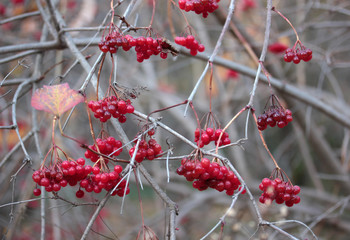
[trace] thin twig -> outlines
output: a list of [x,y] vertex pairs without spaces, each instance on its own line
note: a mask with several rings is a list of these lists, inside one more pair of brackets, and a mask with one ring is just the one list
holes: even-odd
[[187,110],[189,105],[192,101],[195,94],[199,86],[207,72],[211,64],[219,51],[220,48],[225,34],[229,26],[229,24],[233,15],[235,4],[235,0],[231,0],[228,11],[228,15],[226,19],[225,23],[222,29],[219,37],[217,41],[214,49],[208,60],[208,62],[206,66],[196,84],[187,100],[188,100],[187,104],[185,109],[184,116],[186,116]]

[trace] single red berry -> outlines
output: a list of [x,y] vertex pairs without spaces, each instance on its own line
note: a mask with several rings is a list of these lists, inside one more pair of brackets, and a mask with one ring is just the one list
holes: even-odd
[[67,169],[71,166],[70,165],[69,161],[63,161],[61,164],[61,165],[63,169]]
[[40,184],[38,185],[46,187],[50,185],[50,180],[47,178],[45,177],[40,180]]
[[76,193],[76,197],[78,198],[82,198],[84,195],[84,191],[80,190],[79,189]]
[[293,63],[297,64],[300,63],[301,59],[299,59],[299,58],[296,54],[293,59]]
[[161,51],[160,56],[162,59],[166,59],[168,55],[166,52],[162,52]]
[[205,48],[203,44],[199,44],[198,47],[198,51],[200,52],[204,52],[205,50]]
[[40,196],[41,194],[41,190],[39,188],[35,188],[33,191],[34,196]]
[[83,158],[78,158],[76,161],[78,164],[82,166],[85,165],[85,159]]

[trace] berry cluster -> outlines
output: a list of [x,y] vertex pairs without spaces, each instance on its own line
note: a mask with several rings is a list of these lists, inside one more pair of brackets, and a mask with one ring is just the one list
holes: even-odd
[[98,45],[100,50],[105,53],[110,52],[112,55],[112,53],[116,53],[120,46],[125,51],[129,51],[132,47],[130,43],[129,39],[134,39],[132,36],[128,35],[124,36],[120,34],[120,33],[116,31],[113,31],[107,35],[104,39],[100,41]]
[[[139,163],[146,159],[151,160],[155,159],[159,154],[163,153],[160,143],[159,145],[155,139],[149,139],[148,142],[146,140],[142,139],[139,144],[137,153],[136,153],[135,157],[135,161]],[[129,150],[129,155],[132,157],[135,151],[135,146]],[[151,130],[149,133],[153,134],[152,133]]]
[[197,40],[196,41],[193,35],[188,35],[187,37],[183,37],[177,36],[174,40],[176,44],[183,46],[190,50],[190,54],[194,56],[197,55],[198,52],[202,52],[206,49],[205,48],[203,44],[199,44]]
[[[75,161],[62,161],[52,166],[43,168],[34,172],[32,176],[33,181],[39,186],[43,186],[47,192],[59,192],[64,187],[68,185],[75,186],[79,183],[80,187],[84,189],[88,192],[100,193],[104,188],[107,192],[118,186],[112,195],[124,196],[124,190],[127,195],[130,191],[128,187],[125,191],[126,183],[124,179],[122,182],[119,175],[122,171],[122,167],[118,165],[114,166],[114,172],[102,172],[98,166],[93,167],[89,165],[85,165],[85,159],[79,158]],[[76,198],[82,198],[84,195],[84,191],[80,189],[76,193]],[[41,192],[40,188],[35,188],[32,193],[36,196],[40,196]]]
[[87,106],[91,109],[94,114],[95,118],[98,118],[101,122],[105,122],[111,118],[112,117],[117,118],[120,123],[124,123],[126,120],[125,114],[128,113],[132,113],[134,112],[134,108],[132,105],[130,100],[125,101],[121,99],[119,99],[115,96],[111,96],[97,101],[90,101]]
[[239,180],[235,174],[225,166],[222,166],[216,162],[211,163],[209,159],[205,158],[202,158],[201,161],[197,160],[192,160],[187,158],[183,158],[181,162],[181,166],[177,170],[177,175],[183,175],[187,181],[194,181],[192,186],[200,191],[206,190],[209,187],[215,189],[220,192],[225,190],[227,195],[233,195],[235,190],[237,190],[241,184]]
[[292,186],[289,182],[285,182],[280,179],[281,178],[276,178],[272,180],[268,178],[264,178],[260,184],[259,189],[263,191],[262,195],[260,196],[259,201],[262,203],[270,204],[271,202],[275,200],[277,204],[280,204],[285,203],[286,206],[291,207],[295,204],[298,204],[300,201],[300,197],[296,195],[300,193],[300,187],[296,185]]
[[[95,151],[94,153],[93,151],[87,150],[85,153],[85,157],[89,159],[93,162],[96,162],[99,158],[100,157],[96,152],[99,152],[102,154],[106,155],[117,156],[122,152],[122,142],[112,137],[109,137],[105,139],[96,138],[96,144],[90,145],[89,144],[89,148]],[[108,163],[108,159],[103,159],[106,164]]]
[[266,111],[262,114],[258,116],[257,121],[258,128],[261,132],[262,131],[266,129],[268,125],[271,127],[273,127],[277,125],[280,129],[284,127],[290,122],[293,120],[292,113],[289,109],[285,109],[282,107],[271,107]]
[[[52,192],[52,191],[56,192],[60,191],[62,187],[66,187],[68,185],[73,186],[77,185],[78,182],[87,177],[88,174],[92,171],[92,167],[89,165],[84,166],[86,161],[82,158],[80,158],[75,161],[62,161],[52,166],[39,169],[33,173],[32,178],[35,183],[40,186],[43,186],[47,192]],[[39,196],[41,194],[41,190],[37,187],[33,192],[35,196]]]
[[180,9],[187,11],[185,12],[193,11],[197,14],[202,14],[202,15],[205,19],[208,15],[208,13],[211,13],[215,11],[218,7],[218,2],[220,2],[220,0],[179,0],[179,5]]
[[151,37],[143,38],[145,37],[140,37],[136,39],[137,43],[139,43],[135,46],[135,50],[137,54],[137,61],[142,63],[145,59],[149,59],[152,55],[157,55],[159,54],[162,59],[166,59],[169,53],[165,50],[170,48],[170,46],[165,40],[165,39],[160,38],[154,39]]
[[129,51],[134,46],[137,54],[137,61],[142,63],[145,59],[149,59],[153,55],[157,55],[159,54],[162,59],[166,59],[169,51],[172,51],[170,44],[168,44],[164,38],[156,38],[148,37],[146,38],[142,36],[135,38],[130,35],[122,36],[118,31],[114,31],[110,33],[99,43],[99,47],[102,52],[116,53],[120,46],[125,51]]
[[[87,192],[91,192],[100,193],[104,188],[107,192],[113,190],[117,185],[117,188],[111,194],[112,196],[117,195],[120,197],[124,196],[124,191],[126,195],[130,192],[130,188],[126,186],[126,181],[121,179],[120,174],[123,169],[120,165],[115,165],[113,171],[110,172],[106,171],[104,172],[100,170],[100,168],[96,166],[92,168],[92,173],[80,182],[80,187],[84,189]],[[84,196],[84,192],[80,189],[75,195],[79,198]]]
[[287,62],[292,62],[296,64],[300,63],[301,60],[303,60],[306,62],[310,61],[312,58],[312,50],[304,47],[305,46],[301,46],[299,49],[299,47],[295,49],[296,48],[290,48],[286,49],[284,56],[284,61]]
[[[222,129],[219,128],[215,130],[216,129],[211,128],[201,129],[197,128],[195,131],[195,142],[197,142],[197,145],[201,148],[206,145],[213,141],[215,142],[215,145],[217,145],[219,138],[222,132]],[[227,132],[224,132],[222,135],[221,140],[220,138],[219,146],[227,145],[231,143],[231,141]]]

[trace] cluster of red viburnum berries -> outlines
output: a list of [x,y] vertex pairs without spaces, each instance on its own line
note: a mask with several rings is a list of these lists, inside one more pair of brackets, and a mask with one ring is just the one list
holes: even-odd
[[[85,155],[85,157],[89,159],[93,162],[97,162],[101,156],[97,153],[100,153],[106,155],[110,157],[114,157],[119,156],[122,151],[122,142],[110,136],[109,138],[103,139],[97,138],[96,140],[96,144],[90,145],[88,150],[86,150]],[[104,159],[104,163],[108,164],[108,159]]]
[[[81,188],[85,189],[88,192],[92,192],[99,193],[104,189],[108,191],[115,189],[111,194],[113,195],[124,196],[124,193],[128,194],[130,190],[126,185],[125,180],[121,180],[119,175],[122,171],[122,167],[116,164],[113,171],[103,171],[97,166],[93,167],[89,165],[85,165],[85,159],[79,157],[77,160],[61,161],[51,166],[42,168],[34,172],[32,176],[33,181],[39,186],[43,186],[47,192],[59,192],[63,187],[70,186],[75,186],[79,184],[80,188],[76,193],[76,198],[81,198],[84,196],[84,192]],[[42,194],[40,188],[35,188],[33,193],[36,197]]]
[[112,53],[116,53],[119,48],[121,48],[125,51],[129,51],[134,46],[137,54],[137,61],[142,63],[145,59],[149,59],[153,55],[160,55],[161,59],[166,59],[170,51],[171,53],[171,47],[169,43],[163,38],[157,37],[159,38],[145,37],[141,36],[136,38],[130,35],[123,35],[117,31],[113,31],[108,34],[105,38],[100,41],[99,46],[100,50],[105,53],[109,52]]
[[[235,190],[237,190],[241,184],[239,180],[235,174],[225,166],[220,164],[216,162],[210,162],[208,158],[196,159],[183,158],[181,162],[181,166],[177,170],[177,175],[183,175],[187,181],[193,182],[193,187],[201,191],[205,190],[209,187],[215,189],[220,192],[226,191],[226,194],[232,196]],[[243,194],[245,191],[243,189]]]
[[272,180],[268,178],[264,178],[260,184],[259,189],[263,191],[262,195],[260,196],[259,201],[262,203],[269,204],[273,201],[274,201],[278,204],[286,203],[285,204],[286,206],[291,207],[295,204],[297,204],[300,202],[300,198],[298,195],[300,192],[300,187],[296,185],[292,185],[288,182],[283,181],[279,178],[274,178],[276,179]]
[[290,48],[286,49],[284,56],[284,61],[287,62],[292,62],[296,64],[300,63],[301,59],[302,60],[306,62],[310,61],[312,58],[312,50],[303,46],[299,48]]
[[134,112],[134,108],[130,100],[125,100],[118,98],[115,96],[110,96],[97,101],[90,101],[87,106],[91,109],[94,114],[94,117],[99,119],[101,122],[105,122],[111,118],[112,117],[117,118],[120,123],[124,123],[127,119],[126,120],[125,114]]
[[186,37],[177,36],[174,40],[176,44],[183,46],[190,50],[190,54],[194,56],[197,55],[198,52],[203,52],[205,49],[204,45],[199,43],[195,38],[193,35],[189,35]]
[[[152,160],[158,157],[159,157],[159,155],[163,153],[161,146],[154,138],[150,138],[148,141],[145,139],[140,140],[140,142],[138,146],[138,149],[135,156],[135,161],[139,163],[146,159],[148,160]],[[146,136],[150,137],[154,135],[156,130],[152,129],[148,131]],[[134,154],[136,145],[129,150],[129,155],[132,157]],[[135,139],[134,141],[135,145],[137,143],[137,139]]]
[[258,129],[261,131],[265,130],[268,126],[273,127],[277,125],[280,129],[284,127],[290,122],[293,120],[292,113],[289,109],[285,109],[281,107],[276,107],[278,108],[270,108],[262,113],[264,114],[259,115],[257,119]]
[[195,131],[195,142],[197,142],[197,144],[201,149],[204,145],[208,145],[210,142],[214,141],[215,143],[216,146],[218,142],[221,134],[222,134],[219,144],[219,146],[227,145],[231,143],[231,141],[227,132],[223,132],[221,128],[215,129],[207,127],[209,128],[204,129],[206,130],[197,128]]
[[205,19],[209,14],[210,13],[214,12],[219,6],[218,7],[218,2],[220,2],[220,0],[179,0],[178,2],[180,9],[187,11],[185,12],[193,11],[197,14],[202,14],[202,15]]
[[268,107],[266,106],[265,105],[265,110],[262,114],[258,116],[257,121],[258,129],[261,131],[265,130],[268,126],[273,127],[277,126],[281,128],[285,127],[287,124],[293,120],[292,113],[289,109],[285,109],[281,104],[279,100],[276,95],[272,94],[269,99],[267,103]]

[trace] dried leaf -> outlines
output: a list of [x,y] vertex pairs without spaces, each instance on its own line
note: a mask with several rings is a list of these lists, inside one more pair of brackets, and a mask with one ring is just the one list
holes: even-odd
[[56,115],[60,115],[73,107],[84,100],[83,96],[74,90],[69,87],[68,83],[58,85],[50,86],[45,86],[42,88],[37,90],[32,97],[31,102],[32,107],[38,110],[41,110],[52,113]]

